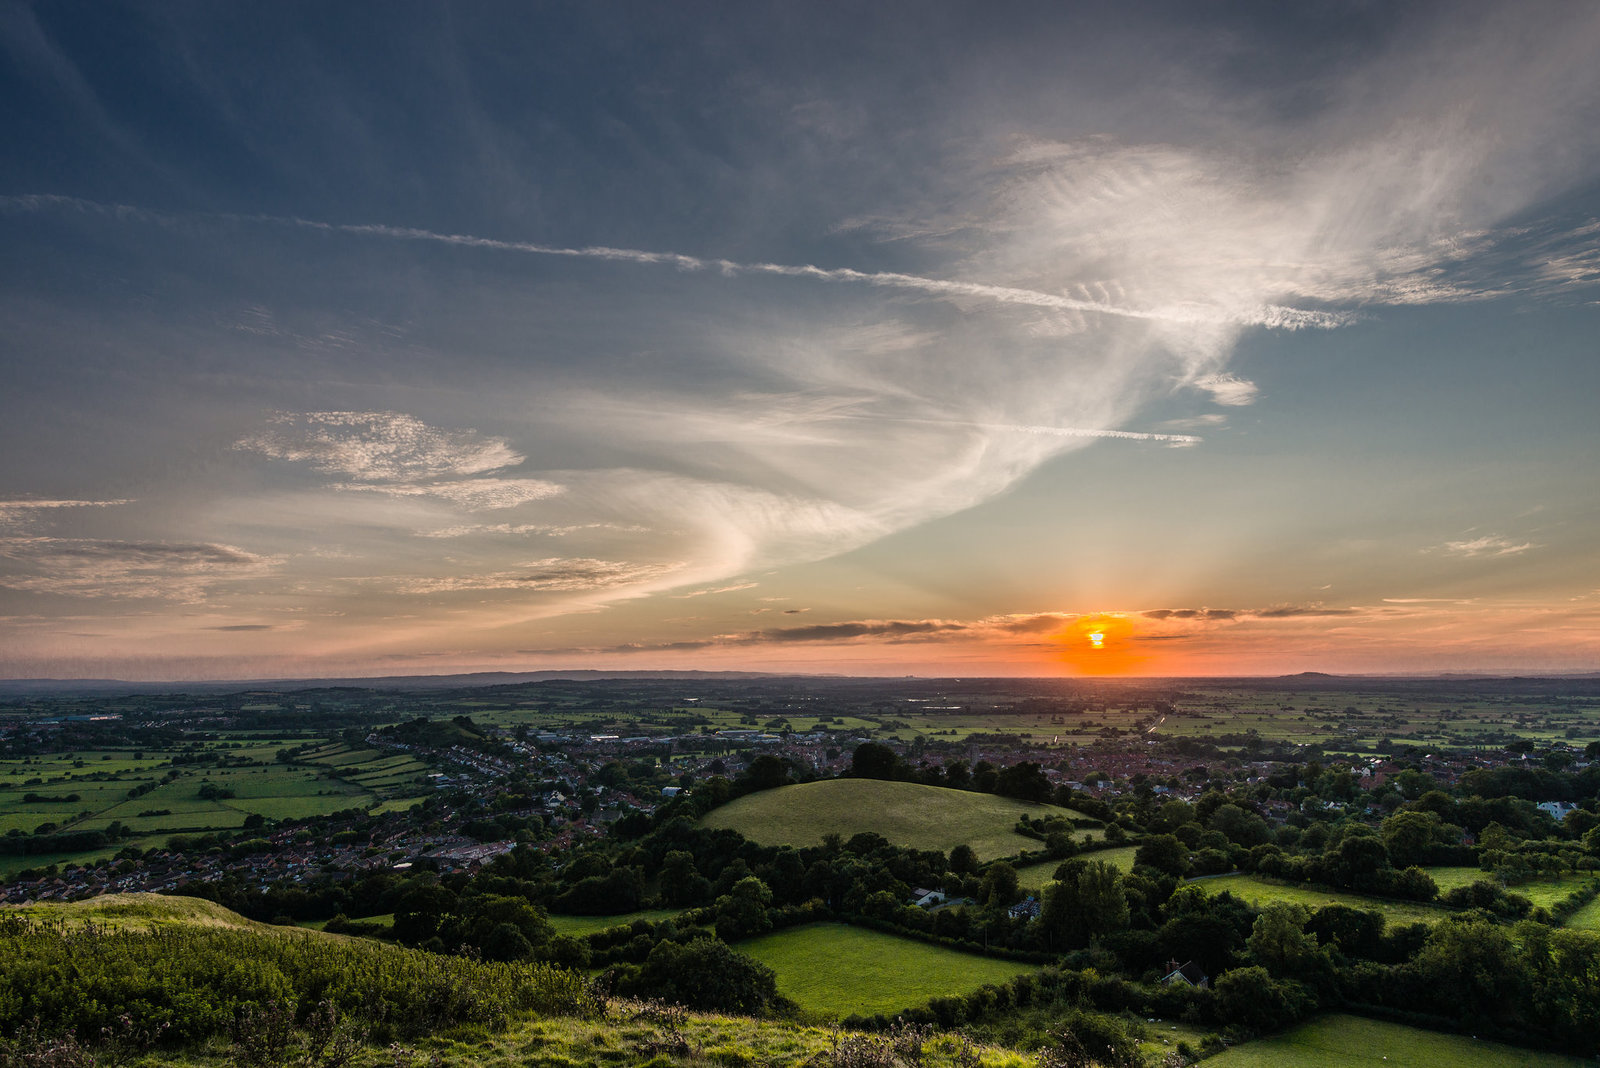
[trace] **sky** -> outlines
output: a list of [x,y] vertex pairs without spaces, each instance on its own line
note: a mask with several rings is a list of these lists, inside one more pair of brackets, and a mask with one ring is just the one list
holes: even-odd
[[701,669],[896,675],[1187,675],[1600,671],[1600,6],[1568,3],[289,3],[0,3],[0,676],[188,680],[570,669]]

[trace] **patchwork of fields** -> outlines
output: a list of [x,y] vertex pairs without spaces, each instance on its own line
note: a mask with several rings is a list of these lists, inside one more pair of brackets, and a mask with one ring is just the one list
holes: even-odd
[[0,877],[53,863],[91,861],[112,856],[127,844],[145,848],[162,844],[168,835],[239,829],[253,814],[272,820],[301,818],[353,808],[408,808],[425,794],[426,765],[408,755],[331,744],[303,752],[295,764],[280,763],[277,753],[297,740],[253,735],[247,739],[223,740],[179,750],[87,751],[0,761],[0,832],[102,831],[118,823],[135,835],[108,847],[74,853],[0,855]]

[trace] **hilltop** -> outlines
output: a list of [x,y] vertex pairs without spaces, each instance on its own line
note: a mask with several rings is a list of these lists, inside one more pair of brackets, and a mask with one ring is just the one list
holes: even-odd
[[960,844],[969,844],[980,859],[994,859],[1041,847],[1039,841],[1015,832],[1019,816],[1081,818],[1081,814],[1054,806],[1029,803],[994,795],[901,782],[854,778],[818,781],[754,793],[735,800],[708,813],[701,821],[708,828],[729,828],[762,845],[818,846],[826,835],[837,834],[846,840],[859,833],[876,833],[898,846],[946,852]]

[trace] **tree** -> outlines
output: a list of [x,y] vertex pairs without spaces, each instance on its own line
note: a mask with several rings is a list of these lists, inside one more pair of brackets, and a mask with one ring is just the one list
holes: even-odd
[[1279,983],[1261,965],[1229,970],[1215,982],[1216,1004],[1223,1018],[1230,1023],[1255,1031],[1270,1031],[1292,1023],[1308,1001],[1295,984]]
[[1189,862],[1189,849],[1177,838],[1169,833],[1146,838],[1139,846],[1135,856],[1135,865],[1147,865],[1179,879],[1186,874]]
[[948,867],[950,871],[959,874],[974,874],[978,869],[978,863],[974,850],[968,844],[959,844],[951,849],[949,856]]
[[985,904],[992,906],[1005,906],[1014,903],[1020,896],[1019,880],[1015,868],[1007,861],[997,861],[989,866],[984,875],[981,886],[980,896]]
[[851,775],[855,777],[888,780],[895,780],[899,762],[897,754],[887,746],[877,742],[865,742],[856,748],[852,756]]
[[788,766],[784,760],[772,754],[762,754],[753,759],[740,781],[754,791],[766,790],[790,784]]
[[1292,977],[1305,974],[1320,954],[1316,936],[1303,930],[1310,913],[1304,906],[1280,902],[1266,905],[1255,921],[1247,945],[1252,958],[1276,977]]
[[622,992],[663,998],[695,1009],[723,1011],[747,1015],[759,1015],[777,999],[776,974],[765,965],[732,950],[723,942],[713,939],[697,939],[684,944],[664,940],[655,944],[639,973],[634,989]]
[[768,913],[772,900],[772,892],[763,881],[753,875],[737,882],[729,894],[717,900],[716,935],[725,942],[732,942],[770,930],[772,926]]
[[1008,767],[998,774],[994,790],[998,794],[1041,804],[1050,798],[1051,788],[1040,766],[1036,763],[1024,761]]
[[1123,876],[1115,866],[1104,861],[1090,860],[1079,874],[1077,880],[1077,903],[1085,929],[1091,941],[1124,928],[1129,924],[1130,913],[1123,887]]

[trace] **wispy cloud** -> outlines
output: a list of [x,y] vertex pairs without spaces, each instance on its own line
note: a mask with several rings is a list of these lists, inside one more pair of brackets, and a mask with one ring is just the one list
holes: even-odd
[[1219,373],[1202,376],[1194,382],[1195,386],[1211,394],[1213,401],[1219,405],[1232,406],[1245,406],[1254,403],[1257,398],[1259,390],[1256,384],[1232,374]]
[[[348,491],[377,493],[397,497],[431,497],[450,502],[471,511],[504,509],[555,496],[563,492],[565,487],[558,483],[540,479],[496,477],[432,482],[336,483],[332,488]],[[455,536],[431,533],[426,536]]]
[[271,418],[269,428],[240,440],[235,447],[280,460],[309,463],[317,471],[367,481],[400,481],[480,474],[520,464],[526,459],[501,438],[485,437],[472,430],[453,431],[432,427],[409,415],[393,412],[322,411],[299,414],[279,413]]
[[284,564],[284,558],[257,554],[234,546],[211,543],[144,542],[61,538],[17,538],[0,541],[0,556],[12,560],[18,570],[0,575],[0,586],[32,592],[91,598],[149,598],[187,602],[200,601],[214,584],[266,576]]
[[1490,534],[1472,538],[1450,541],[1432,548],[1447,554],[1465,558],[1498,557],[1518,555],[1536,547],[1532,542],[1519,542],[1501,535]]
[[436,594],[466,591],[515,590],[567,593],[611,590],[661,579],[683,568],[679,563],[639,563],[581,558],[562,558],[553,557],[529,562],[515,569],[486,573],[403,580],[396,587],[398,592],[409,594]]

